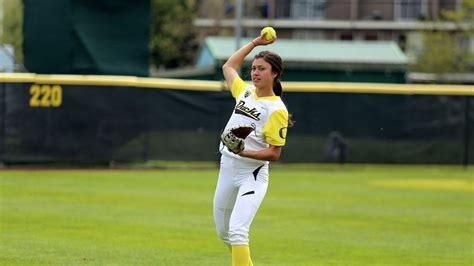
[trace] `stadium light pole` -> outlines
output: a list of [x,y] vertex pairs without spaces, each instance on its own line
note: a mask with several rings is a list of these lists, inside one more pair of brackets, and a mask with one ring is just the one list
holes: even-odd
[[0,0],[0,38],[3,38],[3,24],[4,10],[3,12],[4,8],[4,1],[2,0]]
[[[237,0],[236,3],[236,11],[235,28],[235,32],[236,46],[235,51],[237,51],[240,47],[241,42],[241,38],[242,32],[241,34],[242,11],[242,0]],[[240,68],[238,71],[238,72],[240,76],[241,71]]]
[[237,0],[236,3],[236,11],[235,30],[236,46],[235,50],[237,51],[240,47],[241,37],[242,33],[241,32],[242,12],[242,0]]

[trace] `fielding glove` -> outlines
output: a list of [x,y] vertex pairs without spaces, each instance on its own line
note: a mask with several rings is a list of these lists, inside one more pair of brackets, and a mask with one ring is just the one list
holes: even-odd
[[238,154],[242,151],[244,150],[245,146],[244,140],[255,128],[251,126],[245,125],[240,125],[230,128],[226,129],[221,135],[221,140],[223,143],[228,149],[230,151],[236,154]]

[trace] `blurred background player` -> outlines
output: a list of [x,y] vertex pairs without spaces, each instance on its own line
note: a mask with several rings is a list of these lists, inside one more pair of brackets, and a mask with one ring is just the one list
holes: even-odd
[[269,161],[275,161],[279,160],[285,141],[288,124],[288,112],[281,98],[282,88],[280,82],[283,66],[280,56],[268,51],[262,51],[254,57],[251,70],[252,85],[245,83],[238,74],[245,57],[257,46],[270,44],[276,41],[276,37],[267,41],[264,34],[245,45],[233,54],[223,66],[223,72],[227,85],[236,101],[235,109],[226,126],[226,130],[239,125],[252,125],[255,129],[245,140],[245,148],[237,154],[232,152],[221,144],[220,150],[222,154],[219,177],[214,198],[214,219],[218,235],[232,251],[232,265],[253,265],[250,255],[249,246],[249,228],[264,197],[267,189],[269,173],[268,169]]

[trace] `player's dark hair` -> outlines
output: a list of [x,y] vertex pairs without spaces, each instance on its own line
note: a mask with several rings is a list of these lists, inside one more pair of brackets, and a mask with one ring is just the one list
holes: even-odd
[[283,62],[281,58],[278,54],[268,51],[262,51],[255,55],[254,60],[260,58],[261,58],[271,65],[272,69],[272,72],[277,74],[275,78],[274,77],[273,87],[273,91],[276,95],[281,97],[283,92],[283,91],[280,80],[283,70]]
[[[283,73],[283,62],[281,58],[278,54],[268,51],[262,51],[255,55],[254,60],[257,59],[261,58],[271,65],[272,69],[272,72],[277,74],[274,79],[273,84],[273,91],[275,95],[282,97],[283,91],[280,79]],[[293,119],[291,114],[289,114],[288,123],[289,128],[290,127],[294,127],[293,126],[295,122]]]

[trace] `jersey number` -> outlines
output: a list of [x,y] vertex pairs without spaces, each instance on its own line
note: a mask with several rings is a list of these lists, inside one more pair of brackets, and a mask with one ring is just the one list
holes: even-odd
[[31,95],[29,103],[29,107],[59,107],[62,103],[62,87],[59,85],[41,85],[35,84],[30,87],[30,95]]

